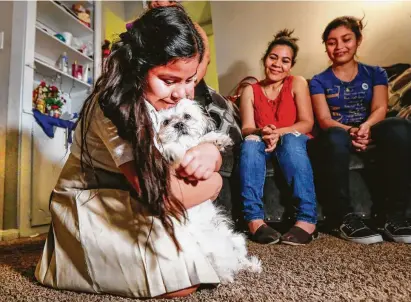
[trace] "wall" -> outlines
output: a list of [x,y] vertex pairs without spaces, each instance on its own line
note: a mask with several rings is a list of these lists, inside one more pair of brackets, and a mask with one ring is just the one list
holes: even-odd
[[117,38],[120,33],[125,31],[126,16],[125,11],[125,5],[123,1],[102,1],[102,28],[103,26],[102,35],[102,42],[105,39],[112,41]]
[[103,28],[102,33],[102,40],[107,39],[111,41],[115,40],[118,36],[118,35],[126,30],[125,23],[135,20],[143,11],[143,1],[102,1],[102,9],[103,13],[102,24]]
[[207,84],[214,89],[218,91],[219,87],[217,68],[216,54],[214,33],[213,28],[211,10],[210,1],[183,1],[182,4],[187,12],[194,22],[198,23],[202,27],[206,33],[209,41],[210,55],[210,64],[208,65],[207,72],[204,78]]
[[300,49],[296,64],[293,69],[293,73],[309,78],[329,65],[321,39],[322,32],[325,27],[333,18],[344,15],[365,16],[366,26],[364,32],[364,40],[359,50],[359,59],[365,63],[385,66],[396,63],[411,63],[411,2],[391,1],[360,1],[350,2],[342,1],[314,2],[250,2],[212,1],[211,6],[217,57],[217,69],[220,87],[220,91],[224,94],[229,93],[242,78],[248,75],[262,77],[262,71],[261,58],[269,42],[277,31],[283,28],[295,29],[295,33],[300,39],[299,43]]
[[125,14],[125,20],[128,22],[132,21],[139,17],[144,10],[142,1],[126,1],[124,2]]
[[5,175],[6,159],[11,158],[6,156],[6,130],[7,116],[9,81],[9,77],[11,53],[11,36],[12,26],[13,2],[9,1],[0,1],[0,31],[4,31],[4,48],[0,52],[0,105],[2,109],[0,112],[0,230],[10,228],[16,228],[17,208],[14,202],[8,202],[5,199]]
[[215,38],[214,34],[207,36],[209,41],[210,53],[210,64],[208,65],[207,72],[205,76],[205,80],[208,85],[217,91],[219,91],[219,86],[217,68],[216,52],[215,47]]

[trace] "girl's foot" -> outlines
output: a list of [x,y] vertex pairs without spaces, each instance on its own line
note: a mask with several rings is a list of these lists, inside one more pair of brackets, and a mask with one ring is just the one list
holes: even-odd
[[281,239],[282,243],[292,245],[304,245],[309,243],[313,240],[317,238],[318,238],[318,233],[316,229],[316,226],[317,225],[302,221],[297,221],[295,225],[285,234],[281,237]]
[[269,226],[261,219],[257,220],[254,220],[248,223],[248,225],[251,235],[251,240],[261,244],[274,244],[279,242],[281,235],[281,234]]
[[311,223],[309,223],[305,221],[297,221],[294,225],[302,229],[308,233],[311,234],[316,230],[316,225]]

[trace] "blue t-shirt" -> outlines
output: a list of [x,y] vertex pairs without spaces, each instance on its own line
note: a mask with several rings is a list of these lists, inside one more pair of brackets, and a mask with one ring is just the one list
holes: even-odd
[[310,91],[311,95],[320,94],[324,94],[329,107],[332,118],[341,123],[347,125],[358,125],[364,122],[370,114],[371,108],[371,103],[373,96],[373,87],[379,85],[388,85],[388,80],[386,71],[382,68],[377,66],[372,66],[358,63],[358,73],[354,79],[350,82],[344,82],[337,78],[330,67],[321,73],[313,77],[310,83]]

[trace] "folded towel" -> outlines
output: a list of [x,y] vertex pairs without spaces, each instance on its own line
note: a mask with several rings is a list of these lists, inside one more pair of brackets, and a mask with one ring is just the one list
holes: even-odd
[[42,114],[41,112],[36,109],[33,109],[33,114],[36,121],[40,126],[43,130],[46,135],[51,138],[54,138],[54,127],[57,127],[64,128],[68,130],[68,142],[72,144],[72,131],[73,131],[75,127],[75,123],[71,121],[67,120],[62,120],[62,119]]

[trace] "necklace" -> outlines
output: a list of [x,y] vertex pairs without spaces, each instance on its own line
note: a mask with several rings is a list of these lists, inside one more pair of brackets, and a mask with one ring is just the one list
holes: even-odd
[[[277,97],[280,92],[283,85],[283,84],[282,82],[279,86],[278,84],[278,87],[274,89],[274,90],[278,92],[277,96],[275,97]],[[263,86],[263,90],[265,95],[268,99],[268,101],[271,101],[266,89],[266,86]],[[274,97],[273,99],[275,99]]]
[[349,79],[351,80],[349,81],[343,81],[338,77],[336,76],[338,80],[339,80],[341,84],[345,89],[348,93],[350,90],[351,89],[347,86],[350,86],[356,77],[358,70],[358,64],[359,63],[355,62],[355,65]]

